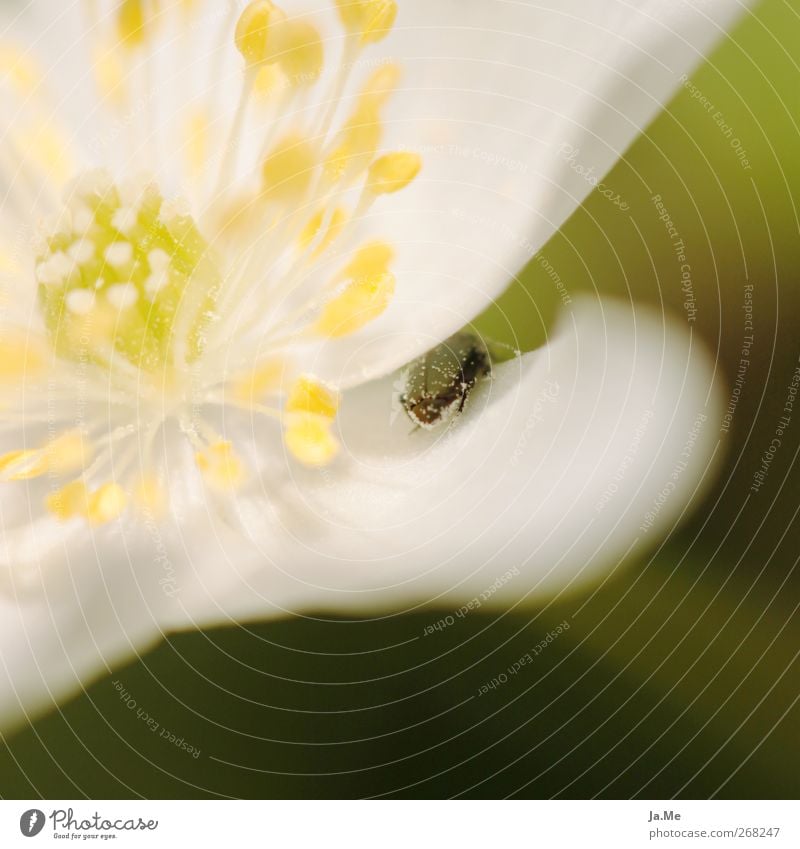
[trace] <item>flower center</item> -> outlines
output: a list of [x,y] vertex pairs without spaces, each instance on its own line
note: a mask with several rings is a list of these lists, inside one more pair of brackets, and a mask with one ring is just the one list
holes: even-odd
[[[306,467],[330,463],[340,449],[333,428],[340,400],[338,391],[302,369],[302,359],[322,341],[351,336],[383,314],[395,293],[394,248],[382,238],[364,238],[359,231],[373,203],[410,185],[422,167],[420,156],[406,151],[382,151],[382,112],[399,78],[399,68],[386,62],[370,73],[341,117],[340,108],[360,51],[386,37],[397,13],[395,0],[334,0],[344,33],[339,64],[326,71],[326,41],[309,17],[290,17],[269,0],[251,0],[221,31],[232,31],[237,61],[243,63],[239,98],[220,128],[215,119],[218,66],[211,62],[205,96],[172,119],[191,128],[184,146],[186,162],[173,163],[167,179],[178,176],[198,218],[147,180],[115,183],[107,171],[86,172],[69,186],[59,222],[47,229],[35,254],[35,279],[48,340],[29,341],[26,331],[0,339],[0,377],[19,389],[24,409],[8,405],[7,424],[46,422],[48,433],[26,437],[22,446],[0,456],[0,481],[46,482],[45,508],[59,521],[113,522],[133,504],[156,516],[170,503],[171,462],[181,441],[156,457],[156,438],[170,430],[189,447],[196,468],[209,488],[225,493],[244,485],[254,470],[225,431],[239,413],[268,420],[282,435],[286,453]],[[162,18],[168,15],[155,0],[126,0],[117,7],[115,49],[100,51],[95,70],[104,99],[125,121],[140,108],[131,100],[130,81],[150,90]],[[158,148],[149,144],[154,96],[142,100],[143,120],[131,127],[129,161],[145,159],[152,168]],[[301,109],[311,87],[326,86],[318,111]],[[192,4],[184,3],[179,13],[190,15]],[[123,74],[128,55],[137,61]]]
[[191,364],[202,354],[206,328],[214,316],[214,308],[221,281],[220,273],[194,220],[174,203],[166,202],[154,184],[118,187],[101,171],[79,178],[69,192],[66,210],[57,227],[45,237],[35,268],[40,304],[53,345],[59,355],[70,360],[95,362],[113,368],[121,359],[146,372],[157,372]]

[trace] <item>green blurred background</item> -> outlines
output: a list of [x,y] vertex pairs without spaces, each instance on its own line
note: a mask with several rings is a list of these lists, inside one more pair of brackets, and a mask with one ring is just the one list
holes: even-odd
[[[710,113],[684,89],[605,181],[631,205],[627,214],[595,194],[541,252],[574,295],[580,288],[631,296],[683,311],[685,297],[671,242],[650,198],[660,193],[687,246],[697,311],[695,330],[703,334],[732,383],[737,373],[744,330],[744,286],[752,283],[755,325],[752,358],[728,437],[725,469],[708,501],[648,562],[633,564],[586,598],[506,615],[473,613],[439,634],[420,635],[447,610],[358,622],[304,619],[178,635],[0,746],[0,795],[7,797],[345,797],[354,796],[687,797],[796,798],[800,792],[800,650],[798,534],[800,420],[793,422],[758,494],[748,490],[772,437],[800,351],[800,231],[795,203],[800,185],[800,1],[765,0],[691,79],[715,107]],[[497,338],[519,337],[526,349],[541,344],[560,300],[551,280],[536,260],[479,326]],[[481,684],[498,675],[566,618],[573,626],[505,685],[471,700]],[[124,705],[114,680],[177,741],[164,740]],[[712,115],[721,112],[750,161],[747,169]]]

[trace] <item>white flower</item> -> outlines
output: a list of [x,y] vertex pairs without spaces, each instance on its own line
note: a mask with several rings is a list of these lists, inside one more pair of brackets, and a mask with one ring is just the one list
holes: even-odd
[[502,0],[311,0],[306,4],[124,1],[85,3],[86,16],[36,2],[15,22],[20,38],[0,46],[3,89],[0,240],[2,275],[0,378],[2,564],[0,716],[6,725],[51,704],[174,629],[317,610],[363,612],[432,602],[455,604],[481,594],[504,605],[581,586],[643,550],[679,518],[704,478],[714,448],[712,367],[696,341],[667,318],[611,302],[574,300],[544,349],[504,363],[474,389],[464,414],[436,431],[416,431],[392,408],[396,370],[476,317],[569,215],[742,9],[737,1],[560,0],[551,4]]

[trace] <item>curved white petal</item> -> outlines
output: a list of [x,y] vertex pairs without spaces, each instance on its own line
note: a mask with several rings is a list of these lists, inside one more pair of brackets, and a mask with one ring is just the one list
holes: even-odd
[[6,730],[51,708],[124,660],[153,646],[162,636],[160,621],[168,616],[164,608],[171,603],[159,581],[165,574],[144,539],[135,542],[100,533],[95,536],[84,525],[71,535],[53,534],[49,541],[41,538],[49,532],[45,522],[31,528],[26,540],[18,540],[14,551],[7,551],[8,541],[4,540],[3,553],[18,557],[17,572],[9,582],[4,580],[0,600],[0,725]]
[[[466,417],[447,435],[412,435],[402,418],[390,423],[391,386],[384,380],[349,394],[340,427],[346,455],[338,467],[314,474],[276,463],[251,492],[227,504],[229,522],[222,526],[212,508],[203,524],[155,537],[146,528],[120,540],[116,528],[47,540],[35,525],[16,540],[28,558],[5,551],[1,559],[13,569],[0,597],[0,720],[49,705],[121,659],[153,643],[165,628],[227,621],[228,617],[278,615],[287,610],[364,610],[437,600],[466,601],[501,580],[492,601],[526,599],[573,587],[602,574],[632,548],[634,554],[666,530],[688,503],[715,446],[709,398],[712,367],[685,332],[645,312],[595,304],[567,314],[551,346],[497,369],[496,380],[476,393]],[[414,187],[375,206],[364,225],[391,239],[398,247],[398,297],[385,316],[342,345],[320,352],[317,370],[346,386],[388,372],[465,323],[490,302],[591,189],[585,170],[600,175],[613,163],[742,6],[733,0],[698,3],[557,2],[551,5],[495,0],[476,2],[406,0],[395,33],[379,49],[406,65],[407,74],[388,117],[386,148],[419,149],[426,168]],[[86,73],[61,93],[75,115],[75,133],[91,123]],[[65,36],[49,70],[56,79],[82,48]],[[116,138],[94,135],[96,153],[113,152]],[[64,33],[57,18],[48,23],[49,34]],[[22,580],[23,560],[33,567]],[[510,567],[520,573],[502,581]]]
[[[386,147],[421,151],[425,163],[422,173],[410,188],[376,204],[367,225],[389,235],[398,248],[397,295],[386,314],[345,344],[330,345],[320,356],[317,368],[344,386],[387,373],[462,327],[492,302],[582,201],[679,87],[681,74],[690,72],[747,6],[739,0],[715,0],[711,2],[599,0],[478,0],[407,0],[400,4],[396,30],[381,47],[405,68],[405,77],[389,109]],[[610,198],[612,204],[625,215],[625,200]]]
[[463,417],[445,433],[413,433],[403,414],[395,414],[391,381],[378,381],[347,393],[340,425],[345,454],[334,467],[311,473],[274,456],[246,492],[213,505],[195,489],[182,500],[188,512],[163,525],[134,523],[93,530],[77,521],[71,533],[47,535],[48,519],[21,536],[4,533],[2,560],[12,566],[0,597],[0,721],[6,727],[59,702],[99,674],[157,642],[164,630],[300,612],[364,612],[429,603],[456,605],[484,595],[482,604],[530,601],[580,587],[607,574],[627,555],[641,555],[678,520],[705,478],[716,447],[717,398],[712,387],[713,366],[697,342],[673,320],[611,302],[584,301],[566,314],[548,346],[497,368],[495,378],[476,390]]
[[[385,315],[352,337],[323,346],[314,363],[317,372],[345,387],[386,374],[452,333],[483,310],[567,218],[678,88],[682,74],[690,72],[748,5],[744,0],[546,0],[403,0],[392,34],[358,58],[337,115],[345,118],[359,84],[387,59],[402,66],[405,75],[387,108],[383,149],[419,151],[425,163],[420,177],[406,190],[378,201],[359,224],[362,240],[376,234],[397,246],[397,294]],[[131,170],[145,151],[168,191],[183,171],[187,143],[177,119],[208,90],[208,69],[220,68],[213,81],[211,130],[223,137],[238,97],[242,65],[233,47],[227,5],[200,4],[185,45],[178,24],[163,27],[149,75],[157,83],[151,96],[135,99],[121,116],[105,115],[92,93],[90,67],[93,34],[73,9],[54,16],[48,5],[32,2],[36,32],[30,39],[35,49],[48,52],[48,79],[60,92],[60,104],[69,115],[73,132],[83,139],[87,163]],[[330,76],[341,54],[342,31],[328,0],[288,0],[282,4],[290,14],[309,12],[322,29]],[[325,112],[330,91],[319,84],[308,93],[299,115]],[[259,151],[265,128],[254,123],[244,139],[242,153]],[[134,91],[143,84],[137,58],[123,56]],[[608,199],[624,215],[624,197]],[[331,256],[332,273],[347,258]],[[290,103],[286,128],[299,104]],[[242,154],[240,160],[251,168],[254,158]]]
[[[204,573],[199,563],[192,589],[180,598],[189,618],[172,624],[185,626],[298,611],[364,611],[430,602],[456,605],[488,591],[494,603],[528,601],[579,588],[613,570],[624,557],[642,555],[671,528],[707,478],[717,444],[718,400],[712,386],[714,367],[700,343],[672,319],[612,302],[581,301],[565,316],[547,347],[496,368],[495,378],[473,394],[468,411],[449,433],[412,432],[404,416],[393,416],[391,382],[380,381],[346,394],[340,433],[347,453],[336,468],[281,479],[270,471],[259,482],[263,497],[242,498],[231,508],[262,552],[260,557],[226,545],[226,531],[219,529],[213,569]],[[503,579],[509,569],[519,573]]]

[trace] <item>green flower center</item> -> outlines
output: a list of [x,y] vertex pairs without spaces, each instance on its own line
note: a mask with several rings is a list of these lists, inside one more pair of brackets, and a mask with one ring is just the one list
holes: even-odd
[[73,360],[87,360],[110,367],[122,366],[121,359],[145,372],[159,372],[190,365],[203,353],[206,329],[213,318],[221,277],[206,242],[192,217],[173,203],[166,202],[154,184],[118,188],[102,171],[82,177],[70,191],[66,213],[53,232],[47,235],[37,258],[36,273],[40,303],[49,333],[58,355]]

